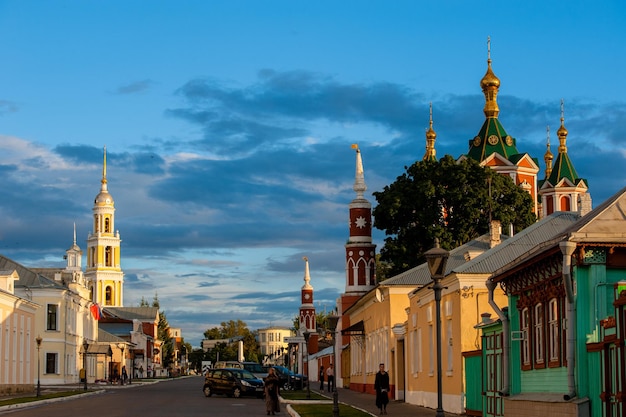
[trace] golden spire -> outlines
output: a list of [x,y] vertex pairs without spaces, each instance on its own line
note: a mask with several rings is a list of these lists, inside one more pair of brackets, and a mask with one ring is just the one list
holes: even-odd
[[425,161],[427,160],[436,161],[435,139],[437,135],[433,129],[432,106],[432,102],[430,102],[429,105],[430,110],[429,111],[430,116],[429,123],[429,127],[426,133],[426,151],[423,160]]
[[546,166],[546,173],[545,177],[546,179],[550,177],[552,170],[553,155],[550,149],[550,129],[548,124],[547,129],[547,149],[545,154],[544,155],[544,159]]
[[103,186],[107,183],[106,174],[106,144],[103,149],[103,165],[102,178],[101,182],[103,185]]
[[567,153],[566,141],[568,133],[567,129],[564,126],[564,101],[565,100],[561,99],[561,125],[557,131],[557,135],[559,139],[559,144],[558,153]]
[[490,47],[490,37],[488,37],[488,59],[487,61],[488,65],[487,72],[481,80],[480,84],[486,100],[484,111],[485,116],[497,118],[499,113],[499,110],[497,102],[497,96],[500,84],[500,80],[496,76],[491,68]]

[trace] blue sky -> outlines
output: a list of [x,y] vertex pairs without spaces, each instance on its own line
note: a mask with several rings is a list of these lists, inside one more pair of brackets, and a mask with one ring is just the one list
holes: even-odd
[[[198,347],[203,331],[231,319],[242,319],[251,329],[289,324],[297,312],[304,271],[303,255],[309,258],[317,308],[330,309],[344,286],[344,245],[348,235],[348,204],[354,197],[355,154],[350,145],[357,142],[362,150],[369,195],[390,183],[424,153],[429,101],[433,103],[437,155],[461,156],[482,125],[484,99],[478,83],[486,71],[487,39],[490,35],[493,70],[500,79],[500,120],[520,149],[539,159],[543,174],[546,126],[550,125],[552,149],[556,153],[561,99],[564,99],[569,154],[579,175],[588,180],[595,207],[625,185],[626,145],[626,7],[623,2],[537,1],[488,3],[476,1],[53,1],[0,1],[0,25],[3,34],[0,49],[0,253],[30,267],[63,266],[63,253],[72,244],[73,222],[77,225],[78,244],[85,250],[93,199],[99,191],[103,146],[107,146],[109,189],[116,202],[116,227],[121,233],[126,306],[133,306],[157,293],[171,325],[182,328],[186,340]],[[380,249],[384,236],[378,230],[374,238]]]

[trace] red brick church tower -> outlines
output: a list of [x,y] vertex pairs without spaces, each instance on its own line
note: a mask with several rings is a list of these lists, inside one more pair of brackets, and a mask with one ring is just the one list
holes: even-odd
[[[349,205],[349,239],[345,246],[346,252],[346,278],[345,293],[341,295],[340,304],[341,328],[346,329],[350,326],[349,317],[342,315],[346,310],[366,293],[376,286],[375,263],[375,251],[376,245],[372,243],[372,210],[371,203],[364,197],[364,193],[367,189],[364,178],[364,172],[361,153],[357,145],[351,145],[356,151],[356,171],[353,189],[356,193],[356,197]],[[342,343],[349,343],[349,336],[345,335],[342,339]]]
[[302,257],[305,262],[304,284],[301,289],[301,305],[299,315],[299,331],[300,335],[304,336],[305,332],[309,332],[309,337],[307,345],[307,353],[312,354],[318,352],[318,338],[316,320],[316,313],[313,301],[313,288],[310,284],[309,262],[307,257]]

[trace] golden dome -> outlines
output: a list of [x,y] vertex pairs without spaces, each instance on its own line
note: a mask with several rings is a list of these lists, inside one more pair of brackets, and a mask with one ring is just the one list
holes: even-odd
[[498,77],[494,73],[491,66],[491,59],[488,59],[488,68],[486,73],[483,77],[480,82],[481,89],[484,90],[491,88],[496,88],[496,89],[500,87],[500,81]]
[[113,205],[114,201],[110,193],[105,189],[103,189],[96,197],[94,203],[97,205]]

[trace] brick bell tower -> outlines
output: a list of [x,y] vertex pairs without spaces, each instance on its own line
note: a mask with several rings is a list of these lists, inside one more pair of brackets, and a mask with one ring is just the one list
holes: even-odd
[[[356,150],[356,171],[353,189],[356,193],[356,197],[349,205],[349,239],[345,246],[346,252],[346,280],[345,293],[341,295],[341,309],[339,313],[341,317],[341,328],[345,329],[349,327],[349,317],[342,314],[361,297],[376,286],[375,265],[375,253],[376,245],[372,243],[372,207],[370,202],[364,197],[364,193],[367,189],[364,178],[364,171],[360,149],[356,144],[351,147]],[[349,336],[342,336],[343,343],[349,343]]]

